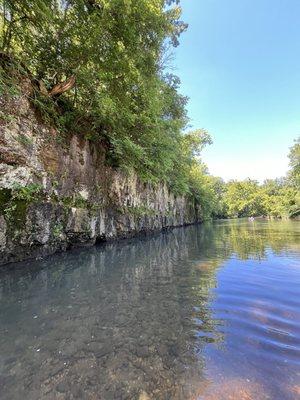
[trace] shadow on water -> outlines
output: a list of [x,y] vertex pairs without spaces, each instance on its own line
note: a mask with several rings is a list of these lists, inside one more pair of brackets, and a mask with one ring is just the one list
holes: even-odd
[[[57,255],[41,261],[20,264],[0,270],[0,399],[141,399],[213,399],[220,387],[215,388],[214,375],[224,369],[224,360],[229,363],[228,372],[237,373],[230,368],[232,358],[223,356],[225,345],[230,351],[230,338],[234,335],[232,322],[226,313],[220,311],[218,299],[236,289],[233,277],[240,274],[231,271],[231,266],[240,266],[239,270],[244,271],[244,260],[260,261],[285,254],[292,255],[299,260],[299,224],[262,222],[251,224],[246,221],[224,221],[178,229],[147,239],[138,239]],[[241,346],[250,334],[239,327]],[[257,290],[253,295],[253,302],[262,301],[261,293]],[[240,298],[230,306],[238,308],[242,302]],[[252,351],[249,343],[245,351]],[[222,275],[229,268],[230,273]]]

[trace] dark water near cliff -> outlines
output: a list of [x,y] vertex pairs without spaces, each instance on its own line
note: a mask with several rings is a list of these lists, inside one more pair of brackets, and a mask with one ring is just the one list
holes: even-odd
[[140,239],[54,256],[46,260],[20,264],[0,271],[0,400],[23,399],[140,399],[174,399],[225,400],[300,399],[300,222],[222,221],[211,224],[178,229],[152,238]]

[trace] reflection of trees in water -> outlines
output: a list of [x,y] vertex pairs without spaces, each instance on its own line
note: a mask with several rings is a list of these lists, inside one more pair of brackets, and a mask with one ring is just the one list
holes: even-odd
[[262,257],[270,246],[275,251],[284,251],[287,244],[295,247],[300,237],[282,224],[271,223],[267,224],[225,221],[177,230],[149,239],[129,241],[52,257],[40,262],[22,264],[12,272],[3,269],[0,273],[0,317],[1,321],[0,352],[0,381],[3,399],[20,398],[29,399],[73,399],[140,399],[191,399],[204,388],[202,349],[205,343],[222,340],[215,326],[222,322],[214,319],[208,306],[212,295],[211,288],[216,287],[216,269],[235,252],[240,258]]
[[213,226],[214,246],[218,247],[221,242],[227,241],[229,250],[226,254],[234,253],[238,258],[243,259],[253,258],[257,259],[266,258],[267,251],[271,250],[275,253],[282,253],[292,248],[299,249],[299,244],[300,232],[296,221],[274,221],[258,220],[254,222],[249,222],[246,220],[230,220],[228,221],[216,222]]
[[207,305],[209,289],[214,283],[214,269],[203,271],[196,268],[199,258],[199,237],[195,228],[177,230],[151,239],[132,241],[53,257],[31,267],[1,274],[1,299],[0,310],[3,338],[0,343],[2,392],[3,399],[18,397],[37,399],[67,398],[67,392],[72,398],[105,399],[131,399],[148,396],[154,399],[180,399],[191,398],[203,386],[201,348],[206,341],[214,340],[214,326]]

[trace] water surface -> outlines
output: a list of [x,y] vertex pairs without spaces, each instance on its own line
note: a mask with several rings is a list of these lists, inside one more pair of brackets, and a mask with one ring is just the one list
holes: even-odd
[[0,269],[0,398],[4,400],[76,399],[199,400],[286,400],[300,399],[300,222],[258,221],[252,222],[242,221],[224,221],[177,229],[151,238],[137,239],[53,256],[45,260],[24,263]]

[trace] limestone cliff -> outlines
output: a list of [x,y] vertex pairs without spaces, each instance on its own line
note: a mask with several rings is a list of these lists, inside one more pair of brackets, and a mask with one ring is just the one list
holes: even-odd
[[58,130],[40,120],[29,101],[25,91],[30,89],[24,82],[22,93],[11,98],[0,98],[0,243],[0,264],[47,255],[73,246],[93,244],[99,241],[132,236],[140,232],[148,232],[193,223],[199,221],[199,210],[189,198],[173,196],[165,183],[155,186],[140,181],[135,174],[128,175],[105,165],[105,152],[101,146],[75,134],[62,137]]

